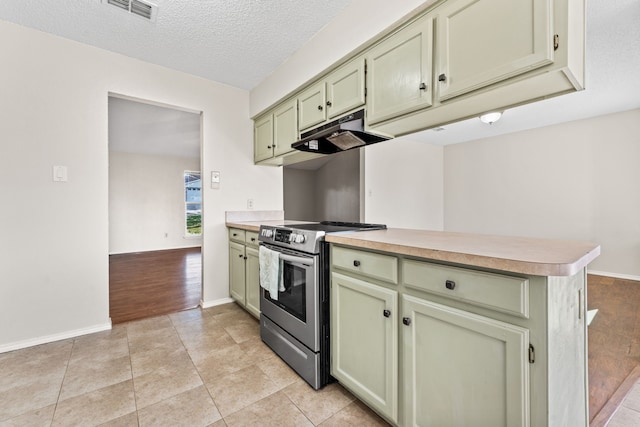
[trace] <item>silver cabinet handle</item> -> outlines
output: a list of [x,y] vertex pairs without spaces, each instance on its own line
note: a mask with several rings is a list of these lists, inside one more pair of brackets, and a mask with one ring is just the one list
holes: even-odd
[[297,257],[295,256],[287,255],[280,253],[279,256],[281,260],[292,262],[296,262],[305,265],[313,266],[314,260],[311,258]]

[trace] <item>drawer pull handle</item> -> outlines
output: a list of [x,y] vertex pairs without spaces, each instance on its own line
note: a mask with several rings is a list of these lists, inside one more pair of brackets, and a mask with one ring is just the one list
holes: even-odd
[[441,82],[446,82],[447,79],[445,74],[443,73],[438,76],[438,81]]
[[450,290],[454,290],[456,286],[456,285],[455,281],[450,280],[446,280],[445,285],[446,288]]
[[409,326],[411,323],[411,319],[408,317],[403,317],[402,321],[404,325],[405,325]]
[[423,82],[419,85],[419,89],[421,90],[425,90],[427,89],[427,85]]
[[386,308],[383,312],[384,317],[388,318],[388,316],[389,318],[391,314],[390,310],[386,310]]
[[253,242],[255,242],[256,239],[252,237],[251,240]]
[[245,256],[241,254],[240,253],[239,258],[243,258]]
[[361,264],[361,262],[357,260],[355,260],[354,259],[353,264],[355,267],[359,267]]

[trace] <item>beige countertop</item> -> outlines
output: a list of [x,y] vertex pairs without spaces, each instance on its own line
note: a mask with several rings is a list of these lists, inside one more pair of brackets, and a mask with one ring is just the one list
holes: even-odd
[[544,276],[570,276],[580,271],[600,254],[600,245],[588,242],[487,235],[392,228],[392,229],[327,235],[326,241],[334,243],[459,264],[493,269],[517,273]]
[[229,227],[241,229],[249,231],[259,231],[260,225],[275,225],[273,226],[281,225],[300,224],[309,221],[285,220],[263,220],[261,221],[240,221],[236,222],[232,221],[226,221],[226,226]]

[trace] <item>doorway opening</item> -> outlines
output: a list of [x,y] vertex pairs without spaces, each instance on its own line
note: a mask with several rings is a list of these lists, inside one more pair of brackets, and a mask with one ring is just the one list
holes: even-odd
[[198,306],[202,298],[202,197],[199,177],[201,169],[201,113],[120,95],[110,94],[108,99],[109,141],[109,299],[111,320],[113,324],[180,311]]

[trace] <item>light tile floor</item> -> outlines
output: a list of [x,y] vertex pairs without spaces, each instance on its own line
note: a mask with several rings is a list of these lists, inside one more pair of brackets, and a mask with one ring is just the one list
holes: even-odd
[[316,392],[302,380],[259,339],[259,322],[233,303],[202,310],[196,309],[114,326],[112,330],[47,344],[7,353],[0,354],[0,426],[217,426],[382,426],[387,424],[338,384],[331,384]]
[[638,381],[632,388],[607,424],[607,427],[635,427],[640,426],[640,381]]

